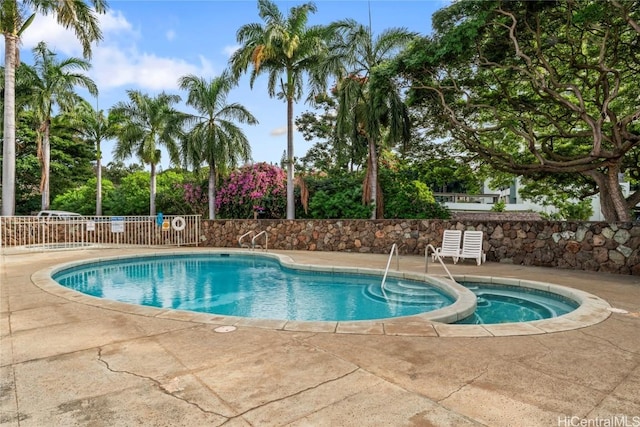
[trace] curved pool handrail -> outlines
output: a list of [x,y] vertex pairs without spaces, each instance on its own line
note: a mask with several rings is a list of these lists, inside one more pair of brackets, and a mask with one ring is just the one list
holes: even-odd
[[[255,232],[254,230],[250,230],[242,235],[238,238],[238,243],[241,248],[243,247],[242,244],[242,240],[247,236],[251,234],[254,234],[255,236]],[[248,248],[248,245],[247,246]]]
[[252,238],[252,246],[251,244],[252,250],[255,248],[255,240],[260,236],[264,234],[265,236],[265,245],[263,249],[266,251],[268,248],[268,235],[265,229],[257,234]]
[[431,249],[436,258],[440,263],[446,272],[450,280],[454,282],[456,282],[455,280],[448,269],[444,263],[433,245],[429,244],[425,247],[425,273],[428,273],[428,261],[429,249]]

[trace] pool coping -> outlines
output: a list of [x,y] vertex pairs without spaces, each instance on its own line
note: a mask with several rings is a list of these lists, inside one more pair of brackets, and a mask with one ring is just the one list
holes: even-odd
[[604,300],[587,292],[550,283],[510,278],[472,275],[453,276],[456,281],[460,281],[524,287],[555,293],[575,301],[580,306],[573,311],[555,318],[519,323],[468,325],[445,323],[463,319],[473,313],[476,307],[476,295],[463,286],[442,276],[400,271],[388,271],[388,277],[427,281],[457,299],[453,304],[444,308],[416,315],[383,319],[355,321],[301,321],[261,319],[202,313],[164,308],[149,307],[90,296],[63,286],[52,279],[53,275],[60,270],[88,263],[155,256],[219,254],[230,254],[267,257],[277,259],[284,267],[301,270],[373,275],[383,276],[385,270],[379,269],[334,266],[330,267],[296,262],[289,256],[263,251],[258,252],[245,250],[216,249],[212,250],[148,251],[121,256],[96,257],[60,264],[39,270],[32,274],[31,281],[43,291],[70,301],[104,309],[149,317],[222,326],[249,327],[297,332],[414,336],[435,337],[491,337],[545,334],[579,329],[594,325],[607,319],[611,314],[611,306]]

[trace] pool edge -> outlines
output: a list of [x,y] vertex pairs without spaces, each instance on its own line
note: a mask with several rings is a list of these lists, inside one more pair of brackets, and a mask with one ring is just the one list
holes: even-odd
[[[44,291],[73,302],[135,315],[204,324],[240,326],[298,332],[389,335],[435,337],[485,337],[535,335],[567,331],[591,326],[606,320],[611,314],[610,305],[602,299],[586,292],[545,282],[486,276],[453,276],[458,281],[479,280],[483,282],[528,287],[554,292],[574,300],[580,304],[576,310],[555,318],[528,322],[478,325],[457,325],[443,322],[460,320],[475,311],[475,296],[473,296],[473,309],[468,313],[471,303],[463,290],[453,305],[431,312],[408,316],[384,319],[340,322],[332,321],[296,321],[250,318],[210,314],[143,306],[93,297],[65,287],[53,280],[52,276],[58,271],[86,263],[121,259],[178,254],[183,255],[193,255],[228,253],[276,258],[284,267],[313,271],[347,272],[365,274],[382,274],[384,270],[350,267],[330,267],[295,262],[290,256],[264,251],[251,251],[233,248],[198,250],[190,248],[185,250],[149,251],[123,256],[96,257],[59,264],[34,272],[31,277],[32,283]],[[389,276],[402,278],[427,277],[434,279],[439,283],[454,289],[464,287],[441,276],[407,272],[389,271]],[[460,302],[460,307],[453,307]]]

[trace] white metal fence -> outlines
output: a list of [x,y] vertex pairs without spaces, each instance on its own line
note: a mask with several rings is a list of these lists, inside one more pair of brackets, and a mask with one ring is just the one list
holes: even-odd
[[168,245],[173,246],[198,245],[201,215],[159,216],[90,216],[61,218],[26,216],[0,217],[0,248],[17,247],[33,250],[73,248],[102,245],[108,246],[119,245],[152,246]]

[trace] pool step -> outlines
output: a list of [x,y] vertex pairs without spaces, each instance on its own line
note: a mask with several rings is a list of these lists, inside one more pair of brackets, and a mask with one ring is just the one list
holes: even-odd
[[443,306],[443,301],[442,294],[430,286],[415,282],[396,282],[392,281],[385,283],[384,293],[380,285],[371,285],[366,287],[365,294],[369,298],[380,301],[389,302],[389,301],[417,305],[433,305],[435,309]]

